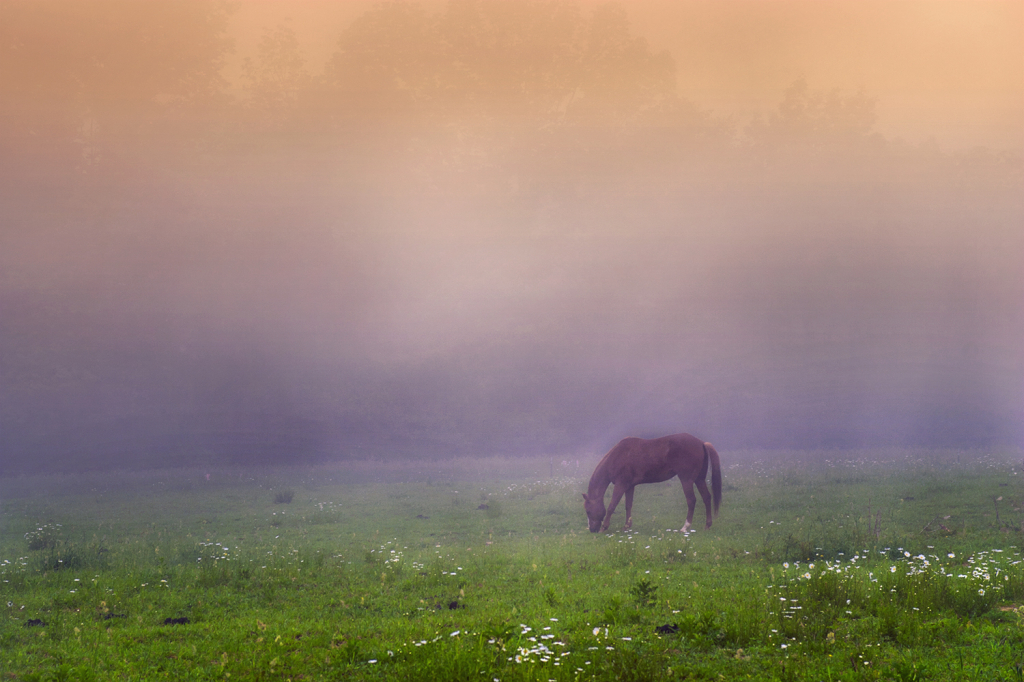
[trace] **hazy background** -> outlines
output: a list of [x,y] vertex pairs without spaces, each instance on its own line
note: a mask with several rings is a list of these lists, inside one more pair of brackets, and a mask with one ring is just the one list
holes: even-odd
[[987,447],[1024,445],[1024,3],[1008,2],[472,2],[395,3],[6,0],[0,4],[0,473],[192,464],[307,462],[339,458],[603,452],[622,436],[688,431],[728,448]]

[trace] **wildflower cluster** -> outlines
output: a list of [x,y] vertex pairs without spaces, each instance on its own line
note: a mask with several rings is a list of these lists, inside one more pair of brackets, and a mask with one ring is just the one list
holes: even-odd
[[[902,554],[903,560],[889,563],[888,567],[879,571],[881,576],[929,577],[936,576],[967,581],[966,585],[977,591],[980,596],[984,596],[988,590],[1000,590],[1010,579],[1009,568],[1020,564],[1022,560],[1008,560],[1001,557],[1005,550],[979,551],[958,564],[955,552],[948,552],[944,558],[934,554],[914,554],[899,547],[894,552],[888,547],[878,553],[886,557]],[[824,561],[818,577],[827,572],[848,575],[854,572],[867,570],[865,564],[856,562],[869,558],[866,550],[861,554],[855,554],[847,564],[842,561]],[[814,575],[815,563],[809,563],[806,569],[800,569],[800,562],[793,562],[797,580],[810,580]],[[873,571],[867,571],[869,583],[879,583],[879,578]],[[790,564],[786,561],[783,565],[784,575],[790,568]],[[1015,556],[1021,555],[1016,551]]]
[[[588,654],[588,657],[593,658],[608,654],[601,654],[600,652],[611,652],[616,650],[616,646],[612,643],[617,641],[628,642],[632,642],[632,637],[624,636],[618,637],[614,637],[611,632],[609,627],[603,627],[599,626],[593,628],[591,634],[596,640],[594,644],[587,647],[587,652],[598,652],[594,654]],[[588,666],[593,664],[593,660],[584,660],[581,665]],[[577,667],[576,672],[583,672],[585,668]]]
[[1003,550],[980,551],[961,558],[955,552],[915,554],[901,548],[886,548],[877,553],[859,552],[848,560],[812,562],[802,566],[800,562],[783,563],[781,576],[770,599],[770,613],[777,618],[778,628],[768,635],[769,641],[775,635],[791,641],[823,627],[830,629],[837,619],[855,620],[867,615],[877,616],[893,609],[907,613],[935,611],[949,609],[966,616],[987,612],[1001,598],[1014,598],[1021,589],[1020,552],[1010,556]]
[[[550,646],[563,648],[567,646],[565,642],[556,640],[556,635],[551,633],[551,626],[544,626],[541,633],[530,635],[533,629],[525,624],[520,624],[519,638],[521,643],[516,648],[516,652],[513,656],[509,656],[507,660],[518,664],[527,663],[546,663],[551,662],[555,666],[560,666],[563,658],[571,655],[571,651],[553,651]],[[496,640],[492,639],[487,643],[495,644]],[[557,619],[552,618],[551,622],[557,622]]]
[[[376,565],[392,571],[400,569],[403,564],[403,551],[396,545],[397,540],[391,540],[382,545],[378,548],[368,550],[366,554],[366,559],[367,563]],[[413,561],[413,568],[421,565]]]
[[[219,561],[226,561],[230,560],[230,549],[227,545],[223,545],[219,542],[216,543],[208,541],[198,543],[202,549],[200,554],[205,554],[207,559],[215,565]],[[197,562],[201,563],[204,557],[202,555],[197,558]]]
[[56,546],[61,532],[62,524],[49,522],[51,523],[45,523],[28,532],[24,535],[30,550],[52,549]]
[[[955,572],[957,580],[967,580],[971,589],[977,589],[979,596],[985,596],[986,590],[999,592],[1010,580],[1010,569],[1021,564],[1021,559],[1012,560],[997,555],[1005,553],[1000,549],[995,549],[990,552],[984,550],[969,557],[966,562],[969,572]],[[953,578],[954,572],[947,573],[940,566],[939,571],[947,577]],[[1015,552],[1014,556],[1020,557],[1020,552]]]
[[[554,625],[545,625],[538,631],[524,622],[515,627],[509,627],[486,634],[459,629],[446,634],[437,632],[433,638],[415,639],[386,652],[388,659],[396,661],[408,661],[412,657],[437,655],[427,652],[437,646],[446,648],[454,646],[460,650],[481,652],[480,647],[493,648],[506,654],[506,663],[516,665],[532,664],[563,667],[572,652],[567,649],[569,645],[553,632]],[[367,664],[377,664],[380,658],[366,659]],[[558,618],[550,618],[550,623],[558,623]],[[493,654],[485,654],[488,659]],[[592,662],[586,661],[587,666]]]
[[301,517],[303,522],[315,525],[331,524],[340,522],[342,505],[338,502],[334,501],[324,501],[310,500],[313,504],[313,510],[303,513]]
[[389,541],[378,549],[369,549],[369,555],[375,555],[373,560],[386,564],[398,564],[402,558],[402,552],[396,549],[389,549],[387,545],[391,545],[394,541]]
[[[16,573],[23,573],[26,571],[28,564],[28,557],[19,557],[13,561],[6,559],[0,560],[0,576],[5,576]],[[7,582],[6,578],[3,582]]]

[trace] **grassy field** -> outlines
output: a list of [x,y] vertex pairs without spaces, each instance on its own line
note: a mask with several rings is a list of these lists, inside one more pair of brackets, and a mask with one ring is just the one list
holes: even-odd
[[[1024,570],[1021,559],[1024,494],[1020,452],[723,453],[724,499],[713,529],[704,532],[702,504],[695,517],[696,533],[680,534],[686,507],[678,482],[638,487],[631,533],[589,534],[581,500],[593,462],[488,459],[396,464],[357,462],[303,469],[187,470],[3,480],[0,534],[0,668],[3,680],[336,680],[592,680],[696,679],[815,680],[1022,680],[1024,657]],[[626,520],[620,507],[612,528]]]

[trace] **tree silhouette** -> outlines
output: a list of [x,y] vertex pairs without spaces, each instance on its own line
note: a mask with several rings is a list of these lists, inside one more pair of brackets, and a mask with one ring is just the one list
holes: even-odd
[[437,181],[437,168],[475,180],[497,174],[501,185],[515,178],[564,176],[568,168],[584,175],[591,166],[621,165],[620,157],[645,126],[665,124],[665,116],[679,106],[675,93],[674,64],[667,52],[653,53],[643,39],[632,35],[624,8],[605,4],[587,12],[573,2],[484,2],[480,0],[451,0],[436,15],[415,4],[400,2],[378,5],[357,19],[340,37],[337,50],[325,69],[322,110],[342,137],[378,140],[378,157],[403,156],[405,168],[419,169],[419,177]]
[[766,117],[753,121],[745,132],[754,157],[766,163],[788,160],[835,159],[861,153],[873,146],[881,147],[882,138],[873,132],[876,119],[875,100],[861,92],[845,94],[837,90],[825,92],[812,90],[802,78],[787,87],[777,109]]
[[192,0],[170,3],[139,3],[126,0],[79,2],[72,0],[14,0],[0,4],[0,123],[0,145],[39,172],[48,174],[100,163],[143,148],[148,151],[160,137],[182,132],[181,120],[194,127],[197,110],[208,108],[226,85],[219,72],[230,44],[224,36],[229,11],[226,3]]
[[671,56],[666,52],[655,54],[650,51],[645,40],[631,35],[628,18],[622,5],[606,4],[595,9],[586,30],[582,53],[575,66],[578,77],[570,110],[583,118],[591,120],[607,117],[621,123],[629,123],[658,107],[668,105],[675,96],[675,67]]
[[302,96],[308,92],[312,84],[312,79],[305,68],[305,58],[302,53],[295,32],[289,27],[283,24],[265,31],[258,46],[255,58],[247,57],[243,63],[243,78],[247,98],[246,105],[253,118],[251,124],[259,131],[278,130],[294,117]]
[[403,2],[381,3],[356,19],[341,35],[338,50],[326,66],[325,79],[338,115],[342,121],[349,117],[363,117],[371,119],[408,113],[427,96],[423,91],[428,85],[432,62],[436,62],[436,42],[429,39],[432,27],[430,18],[420,6]]

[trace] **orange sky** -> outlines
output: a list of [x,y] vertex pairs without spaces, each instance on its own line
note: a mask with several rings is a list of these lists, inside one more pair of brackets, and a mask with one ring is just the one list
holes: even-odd
[[[934,136],[944,147],[967,147],[979,144],[997,147],[1023,147],[1024,139],[1024,3],[1014,0],[874,0],[851,2],[808,0],[724,0],[648,1],[626,2],[636,34],[646,37],[654,49],[669,49],[675,58],[681,94],[721,114],[745,118],[775,106],[785,87],[801,76],[815,89],[863,90],[878,100],[879,131],[915,142]],[[231,78],[243,57],[253,52],[262,30],[287,20],[301,37],[311,70],[317,71],[333,51],[338,34],[353,19],[373,4],[366,0],[243,0],[232,22],[237,51],[227,70]]]

